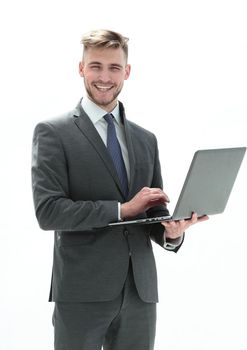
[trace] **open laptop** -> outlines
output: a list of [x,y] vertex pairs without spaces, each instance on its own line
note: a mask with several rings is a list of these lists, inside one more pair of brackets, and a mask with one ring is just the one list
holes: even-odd
[[197,213],[198,216],[219,214],[224,211],[244,156],[246,151],[246,147],[239,147],[235,148],[212,149],[196,151],[193,158],[173,213],[171,216],[156,217],[116,222],[108,224],[108,226],[135,224],[150,224],[157,223],[164,221],[187,219],[191,218],[193,212]]

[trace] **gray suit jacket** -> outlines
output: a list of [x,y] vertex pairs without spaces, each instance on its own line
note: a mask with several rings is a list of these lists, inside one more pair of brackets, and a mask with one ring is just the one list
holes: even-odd
[[[156,138],[153,134],[131,122],[126,120],[123,106],[120,102],[120,110],[125,129],[130,165],[130,175],[129,198],[124,198],[114,166],[105,146],[94,126],[79,103],[76,109],[52,120],[38,124],[35,129],[33,139],[32,178],[33,194],[36,214],[40,227],[45,230],[54,230],[54,256],[50,300],[57,301],[83,302],[88,301],[105,301],[114,299],[121,291],[127,274],[130,255],[131,256],[136,287],[141,298],[146,302],[158,302],[156,268],[150,238],[162,246],[164,242],[163,235],[163,228],[160,224],[106,228],[107,223],[118,220],[118,202],[123,202],[131,198],[144,186],[162,188],[162,183]],[[169,215],[166,207],[160,206],[140,215],[139,217]]]

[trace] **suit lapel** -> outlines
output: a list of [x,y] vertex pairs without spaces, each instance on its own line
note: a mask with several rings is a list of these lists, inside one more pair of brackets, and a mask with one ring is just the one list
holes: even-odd
[[124,127],[125,131],[126,141],[128,152],[129,161],[130,169],[130,174],[129,189],[129,193],[128,197],[130,200],[135,177],[135,162],[136,164],[135,154],[133,146],[133,142],[132,138],[131,127],[125,116],[125,113],[124,108],[122,103],[119,103],[120,109],[120,113]]
[[107,169],[114,180],[118,188],[123,195],[120,184],[118,176],[116,170],[112,161],[105,145],[93,124],[88,116],[84,111],[79,103],[74,112],[74,117],[75,117],[74,121],[79,129],[88,140],[94,148],[101,158]]

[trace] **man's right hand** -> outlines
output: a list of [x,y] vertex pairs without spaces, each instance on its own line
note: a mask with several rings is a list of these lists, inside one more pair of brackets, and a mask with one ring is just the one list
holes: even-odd
[[161,205],[165,205],[170,201],[168,197],[162,190],[158,188],[154,188],[144,187],[128,202],[122,204],[121,207],[121,218],[124,219],[134,217],[139,214],[146,211],[151,208],[155,206]]

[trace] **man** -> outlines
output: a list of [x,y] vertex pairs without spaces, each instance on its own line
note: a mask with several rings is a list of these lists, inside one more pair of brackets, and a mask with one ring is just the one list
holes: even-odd
[[182,244],[184,231],[191,225],[208,218],[199,218],[194,214],[191,220],[150,225],[107,227],[110,222],[132,218],[152,216],[169,215],[166,206],[169,199],[163,191],[156,139],[154,135],[126,119],[122,103],[118,101],[118,96],[122,89],[124,82],[130,76],[130,66],[127,61],[128,53],[127,38],[117,33],[106,30],[97,30],[87,34],[81,39],[84,46],[83,58],[79,65],[79,72],[84,81],[87,96],[80,101],[76,109],[52,120],[38,124],[34,131],[32,172],[34,201],[37,219],[42,229],[55,231],[54,240],[54,258],[50,300],[55,302],[53,321],[55,333],[55,350],[100,350],[103,346],[105,350],[151,350],[154,346],[157,294],[157,282],[155,263],[150,238],[162,247],[176,252]]

